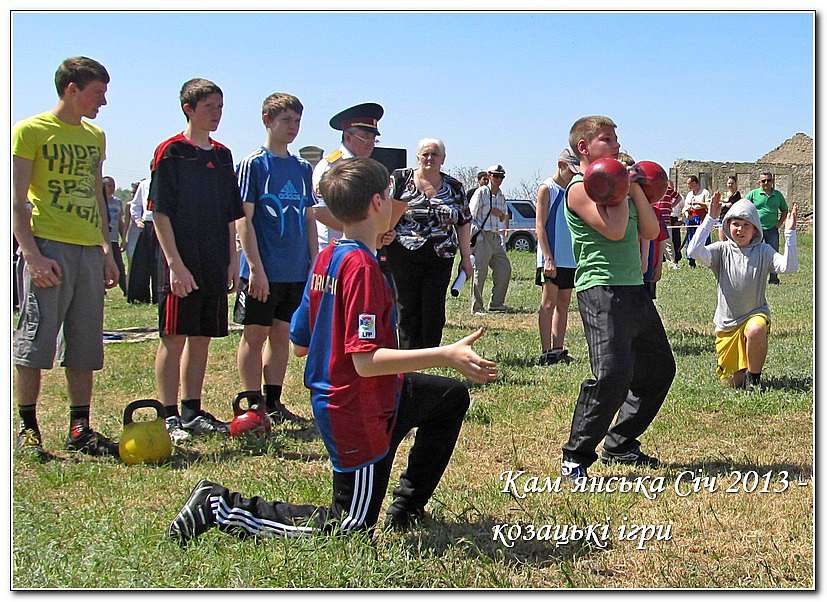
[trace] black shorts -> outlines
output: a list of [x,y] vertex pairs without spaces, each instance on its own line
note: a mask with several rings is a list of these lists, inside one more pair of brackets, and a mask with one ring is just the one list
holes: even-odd
[[241,279],[240,289],[237,295],[234,310],[234,321],[239,324],[246,325],[254,325],[271,326],[274,320],[278,320],[289,323],[293,314],[300,304],[305,286],[305,282],[269,283],[269,294],[267,301],[263,303],[247,294],[249,284],[246,279]]
[[652,300],[656,300],[656,282],[648,281],[644,283],[644,287],[647,292]]
[[228,306],[226,293],[213,294],[195,290],[183,298],[175,296],[168,290],[162,290],[158,304],[159,314],[159,336],[181,335],[190,336],[223,337],[228,335]]
[[575,268],[565,268],[563,267],[557,268],[555,276],[551,277],[545,276],[543,268],[541,267],[536,269],[535,278],[535,284],[542,287],[544,283],[554,284],[561,290],[574,289],[575,273]]

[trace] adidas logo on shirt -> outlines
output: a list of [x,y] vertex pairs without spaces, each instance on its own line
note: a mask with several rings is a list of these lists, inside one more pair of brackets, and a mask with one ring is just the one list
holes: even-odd
[[281,200],[290,201],[300,201],[302,197],[301,196],[293,185],[292,181],[288,180],[278,194],[278,196]]

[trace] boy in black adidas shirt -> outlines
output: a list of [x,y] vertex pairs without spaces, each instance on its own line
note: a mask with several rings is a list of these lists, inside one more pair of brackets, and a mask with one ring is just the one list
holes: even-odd
[[[223,109],[223,94],[218,86],[206,79],[193,79],[183,85],[180,95],[182,109],[188,119],[186,129],[158,145],[152,162],[149,207],[154,211],[155,229],[165,260],[165,274],[159,305],[159,329],[160,341],[155,366],[158,394],[166,409],[167,430],[176,442],[195,434],[229,431],[227,425],[201,409],[201,393],[211,337],[227,336],[227,294],[235,289],[238,283],[238,259],[235,244],[235,220],[244,216],[231,151],[212,139],[209,134],[217,129]],[[179,384],[182,390],[182,410],[179,416],[177,403]],[[183,383],[179,383],[179,374],[183,374]]]

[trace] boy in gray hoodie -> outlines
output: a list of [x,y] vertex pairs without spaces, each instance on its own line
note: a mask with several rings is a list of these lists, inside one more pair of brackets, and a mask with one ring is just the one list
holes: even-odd
[[796,242],[796,224],[797,208],[794,204],[785,221],[785,246],[783,254],[778,253],[764,241],[758,213],[754,204],[747,200],[737,201],[726,214],[721,229],[725,239],[708,245],[703,244],[712,228],[717,224],[721,208],[720,193],[716,192],[712,198],[710,211],[701,225],[700,230],[692,239],[687,248],[688,255],[714,271],[718,284],[717,305],[714,317],[718,378],[730,386],[752,390],[760,385],[761,372],[767,355],[770,312],[766,298],[767,276],[771,270],[778,272],[793,272],[799,269]]

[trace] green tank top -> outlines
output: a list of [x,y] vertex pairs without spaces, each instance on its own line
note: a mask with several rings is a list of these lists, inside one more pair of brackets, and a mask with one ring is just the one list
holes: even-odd
[[[566,202],[565,217],[571,232],[574,256],[576,261],[575,290],[579,292],[600,285],[642,285],[641,259],[638,232],[638,213],[634,201],[628,196],[629,218],[624,238],[618,241],[609,240],[586,223],[578,216],[570,210]],[[567,194],[573,185],[583,181],[583,176],[579,173],[572,180],[567,188]]]

